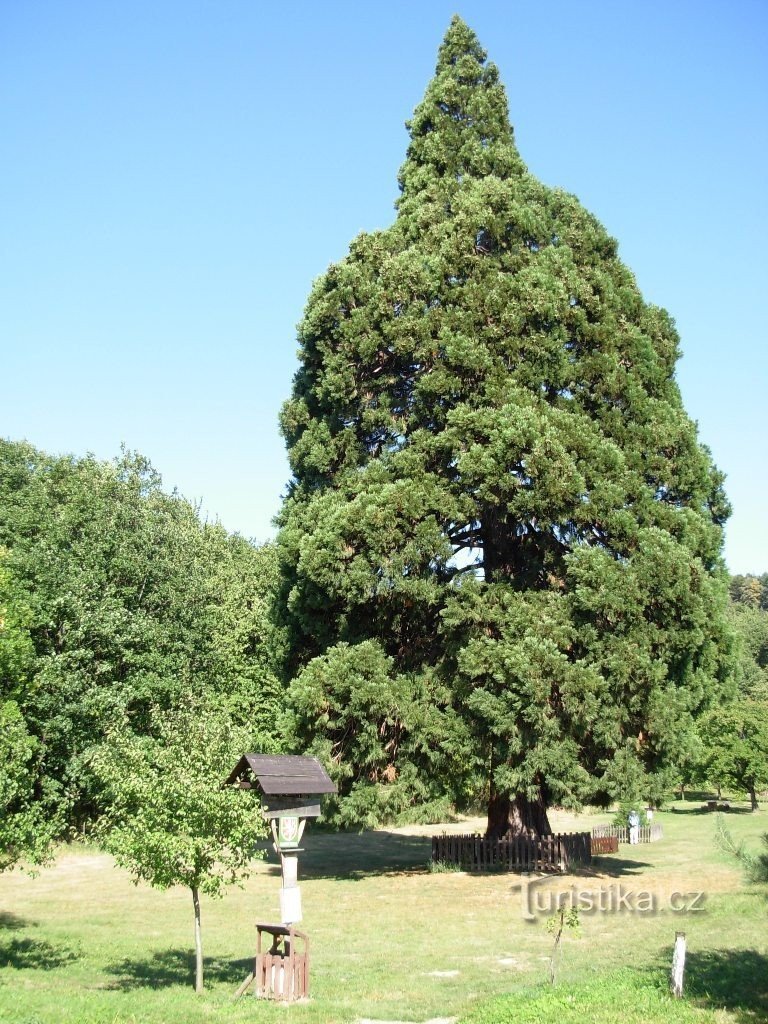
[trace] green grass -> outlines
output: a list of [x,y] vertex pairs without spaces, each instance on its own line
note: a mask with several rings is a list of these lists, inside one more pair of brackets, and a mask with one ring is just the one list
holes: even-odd
[[[738,864],[714,845],[715,816],[695,813],[695,805],[679,805],[680,812],[659,814],[666,838],[657,844],[621,847],[619,856],[603,858],[589,874],[552,879],[543,886],[558,891],[616,886],[652,891],[660,906],[657,914],[582,914],[580,938],[564,937],[556,988],[545,985],[552,942],[542,919],[530,924],[522,920],[520,878],[509,874],[481,876],[428,870],[431,826],[342,836],[309,830],[300,863],[305,928],[311,937],[311,1001],[288,1008],[245,997],[233,1005],[232,994],[251,967],[256,922],[277,919],[279,872],[273,861],[261,864],[243,890],[231,890],[223,900],[203,902],[207,994],[199,999],[192,992],[192,907],[189,893],[137,887],[100,852],[80,847],[63,848],[55,864],[33,879],[16,872],[0,876],[0,1022],[18,1024],[180,1024],[291,1021],[309,1024],[340,1024],[364,1018],[405,1021],[465,1015],[473,1023],[550,1020],[596,1024],[609,1021],[768,1021],[768,907],[765,890],[744,885]],[[676,929],[687,931],[689,954],[686,1001],[672,1004],[665,995],[665,977]],[[760,833],[768,830],[768,815],[732,812],[725,820],[735,839],[757,849]],[[705,891],[703,910],[686,914],[669,909],[671,893]],[[556,815],[556,828],[588,828],[609,815],[573,817]],[[450,827],[465,832],[473,826],[465,822]]]
[[[704,1024],[731,1019],[716,1010],[697,1007],[687,1000],[673,999],[667,991],[665,982],[661,975],[647,976],[629,970],[610,974],[581,984],[555,987],[541,987],[487,1001],[461,1019],[461,1024],[582,1024],[615,1024],[619,1020],[624,1024]],[[754,1020],[766,1018],[754,1016]]]

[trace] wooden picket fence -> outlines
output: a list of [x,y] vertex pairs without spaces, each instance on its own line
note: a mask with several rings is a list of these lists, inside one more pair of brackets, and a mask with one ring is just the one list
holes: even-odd
[[572,864],[590,864],[592,857],[592,840],[589,832],[552,835],[536,839],[517,837],[490,839],[478,834],[455,835],[445,834],[432,837],[432,861],[475,872],[491,871],[550,872],[563,872]]
[[[592,834],[593,839],[600,839],[614,836],[620,843],[629,843],[629,831],[627,826],[607,825],[593,827]],[[649,843],[663,839],[663,829],[661,824],[652,824],[639,827],[639,843]]]
[[616,836],[593,836],[591,838],[591,847],[592,855],[596,856],[617,853],[619,842]]

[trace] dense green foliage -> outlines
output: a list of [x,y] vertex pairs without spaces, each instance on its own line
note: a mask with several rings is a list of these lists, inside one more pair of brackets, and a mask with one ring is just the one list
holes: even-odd
[[757,792],[768,787],[768,702],[755,700],[746,697],[713,709],[705,716],[699,727],[704,748],[703,755],[702,773],[706,779],[729,789],[749,793],[753,810],[758,808]]
[[396,222],[386,230],[360,236],[314,285],[300,329],[300,368],[281,419],[294,477],[281,515],[282,608],[287,625],[295,742],[320,753],[341,783],[340,819],[369,821],[412,802],[486,795],[493,827],[547,828],[546,806],[622,797],[628,770],[647,798],[656,799],[689,745],[694,715],[711,701],[729,674],[731,639],[724,617],[726,583],[721,560],[721,526],[729,512],[720,477],[684,409],[674,375],[679,340],[669,315],[644,301],[613,240],[574,197],[542,185],[525,169],[514,143],[504,90],[473,33],[455,17],[439,52],[436,74],[412,119]]
[[264,823],[253,794],[222,784],[241,754],[249,738],[247,730],[234,728],[226,713],[198,701],[184,701],[176,711],[158,710],[153,713],[154,736],[137,736],[124,724],[112,729],[88,756],[94,771],[105,787],[108,808],[98,824],[107,849],[137,877],[160,889],[179,884],[212,896],[220,896],[224,885],[236,882],[252,858],[256,841],[264,834]]
[[731,601],[728,611],[728,618],[736,639],[736,659],[733,688],[724,701],[711,709],[700,720],[689,754],[680,764],[683,782],[707,785],[749,794],[753,809],[757,809],[759,792],[768,786],[768,611],[766,607],[766,578],[748,575],[731,577]]
[[91,777],[85,754],[115,723],[126,720],[138,735],[152,733],[151,708],[170,708],[189,695],[214,697],[234,724],[247,724],[253,746],[273,750],[278,742],[279,685],[273,666],[280,653],[281,636],[271,623],[270,609],[277,571],[273,547],[257,549],[242,538],[200,520],[194,507],[177,495],[164,493],[159,477],[144,457],[126,453],[112,464],[86,458],[50,457],[23,443],[0,441],[0,548],[2,552],[0,594],[6,625],[0,632],[0,702],[14,701],[32,745],[23,757],[29,783],[37,798],[44,794],[74,822],[86,822],[98,808],[98,785]]
[[729,610],[731,624],[739,640],[738,644],[740,683],[739,690],[747,696],[768,701],[768,577],[734,576],[731,580],[732,601]]
[[53,841],[63,822],[48,800],[40,799],[35,790],[35,763],[40,744],[30,735],[17,704],[13,700],[0,704],[0,871],[13,867],[21,861],[31,864],[38,864],[47,858]]
[[768,612],[768,572],[759,576],[752,574],[737,574],[731,577],[730,586],[731,597],[737,605],[761,609]]
[[699,731],[701,742],[699,760],[695,766],[699,777],[712,784],[748,793],[753,809],[757,808],[759,791],[768,788],[768,609],[766,579],[753,576],[734,576],[731,581],[732,602],[729,610],[731,623],[737,638],[737,690],[732,699],[712,709],[701,721]]
[[46,859],[52,841],[61,826],[60,812],[51,798],[51,787],[42,783],[38,777],[37,767],[42,745],[30,733],[20,708],[29,698],[29,681],[33,671],[34,651],[29,629],[29,612],[14,591],[12,577],[5,564],[6,552],[0,549],[0,711],[0,872],[21,862],[36,864]]

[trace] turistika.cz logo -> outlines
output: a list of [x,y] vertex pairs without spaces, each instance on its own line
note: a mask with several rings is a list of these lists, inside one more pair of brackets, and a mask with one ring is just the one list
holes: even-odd
[[664,894],[646,889],[635,889],[626,887],[620,883],[613,883],[595,888],[583,888],[575,884],[564,890],[558,890],[546,886],[552,879],[544,876],[535,878],[522,878],[520,886],[513,886],[513,891],[521,891],[521,912],[524,920],[533,922],[542,916],[550,916],[562,910],[578,910],[580,914],[623,913],[651,915],[666,911],[678,914],[702,912],[707,897],[703,891],[672,891]]

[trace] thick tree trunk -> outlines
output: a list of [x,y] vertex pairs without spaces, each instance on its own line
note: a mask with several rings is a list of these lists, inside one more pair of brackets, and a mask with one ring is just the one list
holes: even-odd
[[541,797],[531,801],[525,794],[518,794],[513,797],[509,794],[492,793],[488,806],[488,822],[486,834],[487,838],[500,838],[507,834],[536,838],[553,833],[548,820],[546,807]]
[[195,954],[195,991],[198,995],[203,993],[203,956],[201,930],[200,906],[198,889],[193,887],[191,891],[193,900],[194,912]]
[[751,811],[756,811],[759,809],[759,805],[756,792],[756,789],[753,787],[748,789],[748,793],[750,797],[751,805]]

